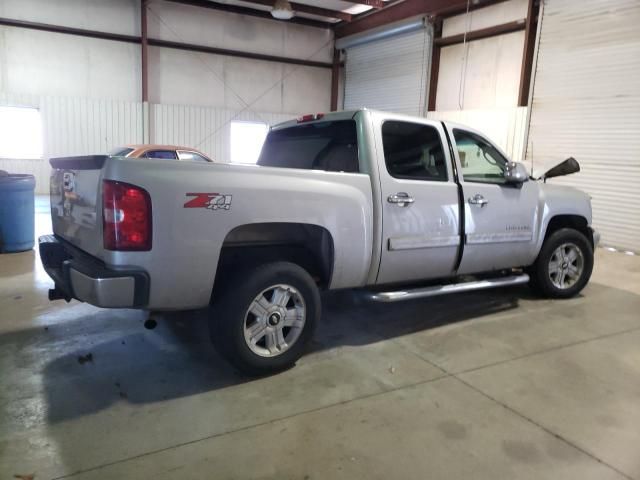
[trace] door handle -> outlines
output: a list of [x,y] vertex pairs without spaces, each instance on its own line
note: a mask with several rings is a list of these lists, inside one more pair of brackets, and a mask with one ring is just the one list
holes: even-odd
[[399,192],[388,196],[387,200],[389,203],[397,205],[401,207],[405,207],[411,205],[415,200],[405,192]]
[[489,203],[481,194],[477,194],[468,199],[469,204],[475,205],[479,205],[481,208],[488,204]]

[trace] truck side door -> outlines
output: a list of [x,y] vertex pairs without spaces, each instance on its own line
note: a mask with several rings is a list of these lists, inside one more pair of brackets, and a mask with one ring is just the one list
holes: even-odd
[[455,153],[465,206],[465,243],[461,262],[458,270],[459,274],[485,272],[531,264],[533,248],[535,227],[538,213],[538,186],[536,182],[528,181],[520,185],[505,184],[504,177],[505,164],[509,161],[492,143],[476,132],[456,127],[448,127]]
[[458,191],[453,176],[451,159],[444,129],[441,123],[427,120],[407,119],[405,116],[383,116],[376,132],[376,144],[382,201],[382,226],[381,259],[377,280],[378,284],[447,277],[453,274],[460,242]]

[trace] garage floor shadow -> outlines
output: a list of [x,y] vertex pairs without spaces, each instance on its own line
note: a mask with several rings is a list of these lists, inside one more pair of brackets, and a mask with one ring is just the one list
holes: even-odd
[[[17,344],[23,354],[31,351],[48,357],[42,373],[48,422],[54,423],[94,413],[121,401],[139,404],[169,400],[223,388],[254,380],[236,373],[215,351],[209,342],[206,312],[189,312],[156,316],[158,327],[150,332],[142,327],[144,317],[138,312],[118,312],[93,309],[91,313],[71,321],[36,331],[25,331],[9,334],[11,338],[0,337],[0,344]],[[360,346],[479,317],[508,311],[518,307],[518,297],[531,297],[525,289],[507,289],[490,295],[469,294],[396,304],[380,304],[361,300],[357,294],[348,292],[328,293],[323,300],[324,314],[308,355],[345,346]],[[68,349],[70,343],[77,345],[76,349]]]

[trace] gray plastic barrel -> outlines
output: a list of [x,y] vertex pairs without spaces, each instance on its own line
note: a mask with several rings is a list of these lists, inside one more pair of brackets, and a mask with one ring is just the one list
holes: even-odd
[[9,174],[0,174],[0,252],[18,252],[32,249],[34,245],[34,223],[35,219],[34,206],[35,179],[33,175]]

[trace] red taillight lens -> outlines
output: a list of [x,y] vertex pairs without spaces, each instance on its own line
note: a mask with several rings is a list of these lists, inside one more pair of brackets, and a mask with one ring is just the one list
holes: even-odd
[[297,123],[301,123],[318,120],[322,119],[324,117],[324,113],[317,113],[315,114],[307,114],[297,118]]
[[108,250],[127,251],[146,251],[151,250],[152,242],[152,216],[150,196],[147,191],[134,185],[110,180],[103,180],[103,236],[104,248]]

